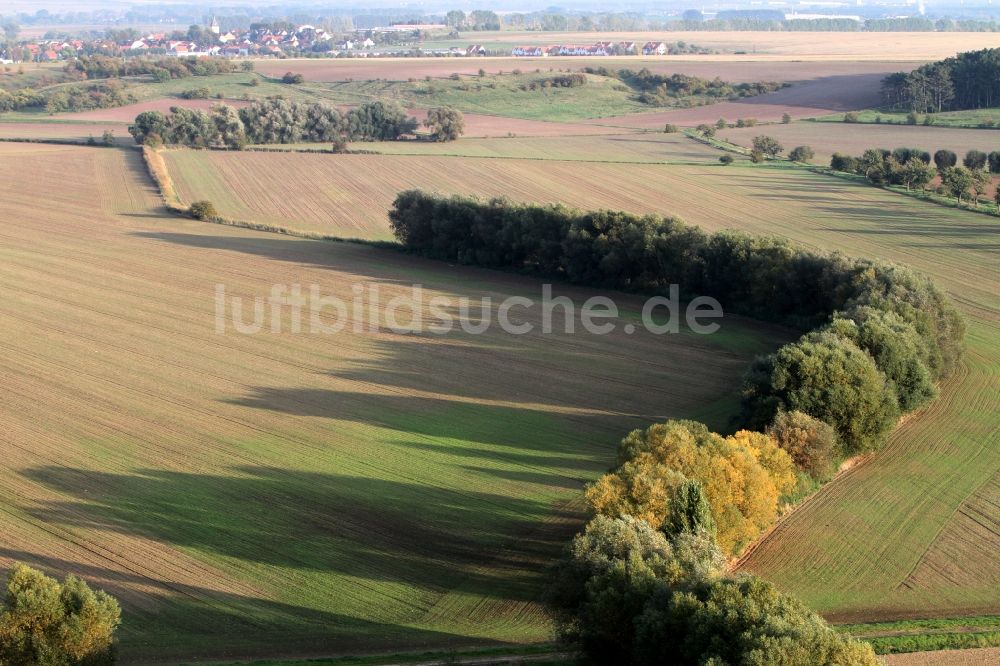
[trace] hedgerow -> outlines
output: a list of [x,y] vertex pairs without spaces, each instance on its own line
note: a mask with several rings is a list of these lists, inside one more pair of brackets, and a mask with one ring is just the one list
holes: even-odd
[[414,190],[399,193],[388,216],[395,236],[410,252],[451,262],[514,270],[586,285],[650,294],[667,294],[671,284],[679,285],[681,297],[713,296],[729,311],[806,330],[803,338],[754,363],[745,380],[739,426],[765,429],[781,411],[799,411],[827,422],[837,432],[841,456],[877,449],[900,414],[923,405],[934,395],[933,383],[953,373],[963,349],[964,324],[955,309],[929,279],[901,266],[881,261],[811,251],[777,238],[730,231],[708,234],[675,218],[601,210],[585,212],[554,205],[515,204],[501,198],[484,202],[470,197],[445,197]]
[[239,110],[224,104],[217,104],[208,111],[173,106],[167,114],[156,111],[146,111],[139,114],[129,129],[137,144],[143,144],[153,137],[154,141],[201,148],[216,147],[241,150],[249,143],[259,144],[321,142],[395,140],[402,135],[414,132],[417,124],[398,104],[379,101],[367,102],[345,112],[321,103],[303,103],[279,97],[274,97],[257,101]]

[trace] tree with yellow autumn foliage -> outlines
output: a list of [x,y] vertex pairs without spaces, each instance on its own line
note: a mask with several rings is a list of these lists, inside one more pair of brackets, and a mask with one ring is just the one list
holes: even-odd
[[772,437],[761,433],[741,431],[727,438],[710,431],[702,424],[690,421],[672,421],[632,432],[622,441],[619,451],[619,467],[587,488],[587,501],[596,513],[615,518],[627,515],[642,519],[659,529],[670,515],[670,499],[673,489],[690,479],[699,483],[710,507],[720,548],[726,553],[735,554],[776,519],[781,496],[794,488],[796,480],[793,462]]
[[12,666],[44,665],[49,666],[101,666],[115,662],[114,636],[120,622],[120,609],[116,600],[102,591],[94,591],[81,579],[69,574],[63,583],[19,563],[10,570],[0,609],[0,664]]

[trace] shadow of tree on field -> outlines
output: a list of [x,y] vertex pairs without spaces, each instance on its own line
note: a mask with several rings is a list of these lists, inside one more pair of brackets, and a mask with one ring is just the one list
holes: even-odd
[[325,611],[264,598],[225,592],[161,578],[14,549],[0,548],[0,558],[26,563],[59,578],[71,573],[118,598],[123,610],[123,622],[119,632],[121,661],[125,663],[168,660],[172,662],[195,658],[226,659],[277,656],[315,657],[350,651],[365,651],[445,648],[452,645],[493,644],[497,642],[451,633],[367,619],[363,617]]
[[[374,358],[357,361],[329,373],[334,377],[410,391],[426,391],[448,396],[536,405],[535,409],[585,410],[609,421],[661,420],[679,416],[700,398],[713,399],[717,391],[705,381],[723,372],[738,373],[746,367],[747,355],[708,348],[695,336],[668,339],[640,333],[632,336],[604,337],[557,335],[510,336],[509,345],[491,344],[480,335],[450,334],[427,341],[413,336],[371,340]],[[712,358],[714,368],[702,367],[703,373],[690,372],[701,356]],[[533,312],[525,312],[524,320],[540,327]]]
[[[479,446],[485,456],[540,468],[548,467],[579,470],[581,474],[594,471],[612,459],[612,444],[626,432],[620,421],[605,423],[605,429],[590,415],[558,415],[546,411],[400,394],[359,393],[326,389],[293,389],[255,386],[249,396],[227,400],[231,404],[297,415],[352,421],[395,431],[393,443],[417,447],[424,445],[445,447],[450,452],[454,447]],[[619,435],[611,440],[594,432],[602,429]]]
[[[936,223],[932,221],[928,224],[895,224],[885,227],[838,228],[834,227],[822,227],[817,230],[844,233],[857,233],[869,235],[902,235],[925,236],[932,234],[936,236],[953,237],[964,239],[982,238],[983,244],[974,244],[973,248],[991,249],[1000,239],[1000,225],[976,224],[967,224],[944,221]],[[908,221],[913,222],[911,217]]]
[[531,601],[539,594],[539,574],[568,537],[566,530],[545,528],[561,522],[575,526],[576,510],[561,510],[546,502],[462,487],[432,480],[423,483],[375,478],[382,470],[369,469],[366,477],[251,466],[233,468],[229,474],[202,474],[150,469],[123,474],[50,466],[27,469],[24,476],[70,498],[23,509],[40,521],[68,527],[139,535],[193,552],[225,570],[243,563],[261,565],[277,574],[291,569],[298,585],[329,584],[329,596],[361,591],[374,607],[382,605],[409,609],[410,601],[396,598],[397,583],[429,593],[444,593],[461,583],[473,592],[498,593],[511,600]]
[[[213,235],[173,232],[151,232],[143,231],[130,234],[135,237],[202,249],[232,251],[282,261],[335,269],[361,267],[361,259],[356,255],[363,255],[368,259],[375,258],[373,268],[381,265],[375,256],[377,249],[357,243],[341,242],[332,246],[330,242],[275,234],[271,238],[262,233],[251,235]],[[405,262],[409,257],[402,253],[386,254]],[[335,247],[337,252],[331,251],[331,247]]]

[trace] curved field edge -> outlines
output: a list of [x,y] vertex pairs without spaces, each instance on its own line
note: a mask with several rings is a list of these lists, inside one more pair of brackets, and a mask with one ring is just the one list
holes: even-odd
[[855,622],[885,618],[916,618],[1000,611],[1000,573],[991,554],[1000,549],[1000,518],[994,509],[1000,501],[996,417],[1000,398],[995,351],[1000,343],[1000,326],[973,320],[967,336],[969,348],[960,374],[944,383],[938,400],[898,428],[882,451],[848,471],[784,518],[744,561],[741,567],[776,582],[834,621]]
[[[544,569],[581,522],[580,487],[608,466],[621,433],[651,421],[680,417],[725,419],[734,403],[732,379],[757,354],[786,341],[788,333],[733,318],[733,335],[594,337],[490,334],[446,337],[353,333],[321,338],[292,334],[218,335],[214,327],[214,285],[245,298],[267,293],[273,284],[322,284],[325,293],[349,294],[358,281],[379,284],[385,302],[419,281],[430,295],[532,295],[539,283],[512,275],[450,267],[356,244],[319,242],[206,224],[165,214],[138,151],[4,143],[0,150],[0,192],[16,224],[0,225],[0,283],[8,294],[0,339],[5,366],[4,429],[0,436],[0,564],[20,560],[54,573],[75,572],[121,599],[126,609],[121,656],[130,661],[351,652],[546,641],[550,626],[536,601]],[[622,295],[623,322],[636,315],[642,303]],[[48,176],[58,167],[77,177],[54,189]],[[576,298],[593,292],[566,288]]]
[[[989,553],[996,545],[996,478],[1000,464],[998,446],[1000,313],[995,295],[1000,286],[993,251],[1000,240],[1000,226],[991,217],[935,206],[868,186],[780,165],[724,168],[692,165],[655,167],[669,181],[669,200],[655,204],[710,230],[728,227],[781,235],[808,246],[898,261],[929,275],[947,291],[969,321],[968,352],[959,375],[943,385],[941,398],[925,411],[907,418],[883,451],[843,475],[781,521],[745,560],[745,568],[769,578],[836,621],[979,613],[997,610],[1000,571]],[[620,193],[629,209],[650,208],[638,196]],[[452,157],[453,169],[476,162]]]

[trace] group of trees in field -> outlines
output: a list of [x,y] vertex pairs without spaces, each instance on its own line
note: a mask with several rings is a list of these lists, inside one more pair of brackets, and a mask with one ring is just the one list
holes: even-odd
[[[744,383],[741,425],[756,430],[765,430],[780,412],[800,411],[830,424],[837,436],[837,456],[852,455],[877,448],[900,414],[924,404],[933,394],[933,382],[951,374],[961,353],[964,324],[946,298],[929,280],[899,265],[808,251],[779,239],[729,231],[707,234],[676,219],[611,211],[582,212],[563,207],[515,204],[499,198],[487,202],[465,197],[440,197],[415,190],[399,194],[389,215],[396,238],[410,251],[451,262],[517,270],[583,284],[651,294],[667,294],[671,285],[679,285],[682,298],[706,295],[720,299],[729,311],[810,331],[799,340],[758,361],[749,370]],[[837,379],[846,375],[856,379],[846,385]]]
[[[275,97],[255,102],[239,110],[224,104],[217,105],[208,111],[173,107],[167,115],[154,110],[140,113],[129,130],[137,143],[150,145],[164,143],[204,148],[217,147],[238,150],[249,144],[284,144],[304,142],[331,142],[337,147],[348,141],[395,140],[416,131],[417,123],[399,104],[379,101],[368,102],[345,112],[321,103],[303,103],[279,97]],[[430,109],[425,124],[433,141],[455,140],[464,130],[464,121],[461,113],[451,108]]]
[[[936,151],[933,156],[928,151],[902,147],[891,151],[884,149],[868,149],[859,158],[836,153],[832,156],[830,167],[835,170],[861,175],[876,185],[904,185],[907,190],[923,188],[938,176],[940,177],[940,193],[955,197],[959,204],[967,198],[978,204],[979,198],[987,192],[992,180],[991,174],[1000,174],[1000,151],[985,152],[974,149],[967,151],[960,165],[957,153],[944,149]],[[1000,206],[1000,190],[995,195]]]
[[829,478],[842,458],[878,448],[901,414],[927,404],[935,395],[935,381],[952,374],[962,352],[964,325],[954,308],[929,280],[895,264],[806,251],[779,239],[728,231],[709,235],[675,219],[607,211],[582,212],[559,206],[541,206],[408,191],[398,194],[389,217],[395,235],[406,249],[435,259],[514,270],[593,286],[662,295],[678,284],[682,296],[709,295],[721,300],[730,311],[807,330],[801,338],[754,362],[744,378],[739,431],[729,437],[714,433],[698,422],[674,421],[631,432],[621,443],[616,467],[586,489],[586,499],[595,516],[555,569],[547,603],[562,638],[575,644],[591,662],[649,664],[761,663],[877,664],[870,647],[839,635],[799,604],[755,577],[726,577],[722,565],[774,522],[783,504]]
[[81,111],[115,107],[133,103],[137,101],[135,97],[122,82],[108,81],[54,88],[44,91],[39,91],[29,88],[12,91],[0,90],[0,112],[28,109],[43,109],[49,113],[72,111]]
[[[784,147],[776,138],[766,135],[759,135],[753,138],[749,155],[751,162],[756,163],[762,163],[769,159],[775,159],[785,151]],[[788,155],[789,160],[799,162],[807,162],[815,156],[813,149],[809,146],[804,145],[793,148]],[[702,135],[709,138],[714,137],[717,129],[723,129],[729,126],[724,119],[720,119],[714,126],[706,124],[699,125],[695,130]],[[724,164],[732,164],[733,158],[729,155],[723,155],[719,160]],[[742,120],[734,126],[743,127],[751,127],[755,125],[755,121],[748,124]]]
[[727,437],[711,432],[702,424],[688,421],[674,421],[631,432],[620,444],[617,468],[588,487],[585,498],[594,513],[612,518],[631,516],[669,533],[699,527],[712,536],[724,555],[736,554],[776,519],[781,498],[796,488],[797,478],[793,460],[771,435],[743,430]]
[[540,89],[545,90],[553,88],[568,88],[579,87],[587,84],[587,78],[585,74],[581,73],[571,73],[535,79],[521,85],[519,89],[532,91]]
[[634,517],[609,518],[598,514],[571,543],[558,567],[553,569],[553,581],[545,598],[561,640],[576,645],[587,663],[656,664],[700,665],[705,664],[849,664],[864,666],[878,664],[870,646],[842,636],[799,603],[755,576],[725,576],[724,559],[710,538],[698,530],[668,534]]
[[451,107],[439,107],[430,109],[423,124],[428,130],[428,137],[433,141],[442,142],[456,140],[465,132],[464,117],[461,111]]
[[9,572],[0,609],[0,664],[12,666],[103,666],[115,663],[114,634],[120,622],[120,609],[116,600],[102,591],[93,591],[83,580],[71,575],[62,583],[24,565],[15,565]]
[[604,67],[584,67],[583,72],[618,79],[638,93],[637,98],[640,102],[656,106],[667,106],[675,104],[678,99],[697,97],[716,99],[731,99],[754,96],[772,92],[781,88],[786,84],[765,81],[759,82],[729,83],[718,78],[708,79],[681,74],[656,74],[646,68],[636,71],[628,69],[614,70]]
[[247,61],[239,63],[227,58],[206,56],[190,57],[138,57],[126,58],[95,55],[80,57],[67,62],[63,69],[66,74],[79,78],[94,79],[149,75],[160,81],[185,78],[193,76],[207,76],[230,73],[238,71],[252,71],[254,63]]
[[[738,119],[732,123],[727,122],[724,118],[720,118],[714,125],[705,123],[700,124],[696,127],[696,131],[703,136],[710,138],[715,137],[717,130],[729,128],[738,128],[753,127],[757,126],[758,122],[755,118]],[[667,134],[679,131],[678,126],[671,124],[667,124],[664,130]]]
[[[97,80],[146,75],[152,76],[158,81],[252,70],[253,64],[248,61],[238,64],[226,58],[204,56],[200,57],[122,58],[98,55],[80,57],[66,63],[63,69],[66,79]],[[0,90],[0,112],[38,108],[50,113],[110,108],[134,103],[138,101],[122,81],[102,81],[89,84],[70,84],[41,91],[29,87],[16,90]]]
[[886,77],[881,84],[884,103],[890,108],[903,109],[921,113],[953,110],[986,108],[1000,105],[1000,47],[962,53],[944,60],[924,65],[909,73],[899,72]]

